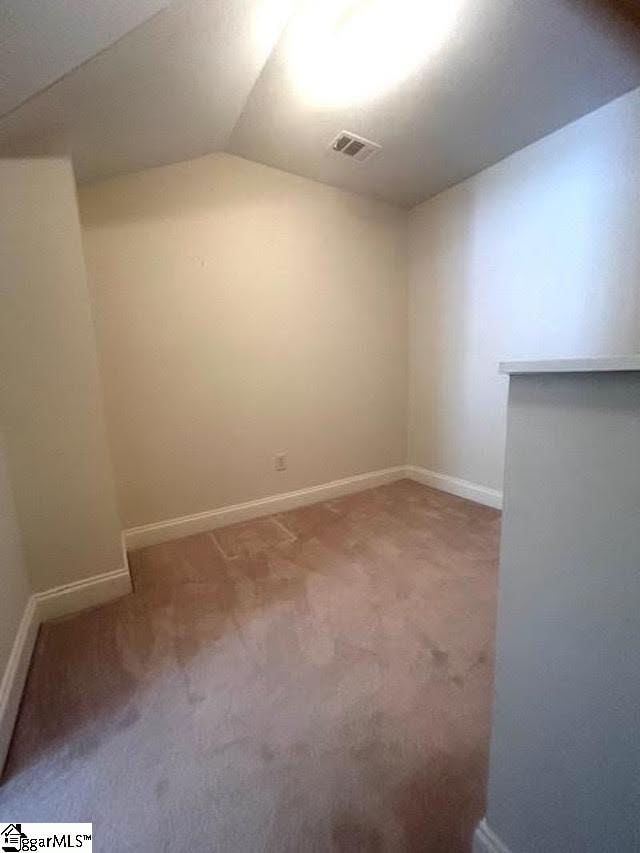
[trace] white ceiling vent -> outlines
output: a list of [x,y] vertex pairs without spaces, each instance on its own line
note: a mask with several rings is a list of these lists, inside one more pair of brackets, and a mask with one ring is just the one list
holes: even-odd
[[367,160],[381,150],[381,145],[366,139],[348,131],[341,131],[332,142],[329,150],[333,154],[348,158],[358,162],[362,162]]

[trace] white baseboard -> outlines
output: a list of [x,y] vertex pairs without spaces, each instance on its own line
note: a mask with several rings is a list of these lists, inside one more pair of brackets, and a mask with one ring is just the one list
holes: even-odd
[[[39,626],[43,621],[64,616],[110,601],[133,591],[125,551],[164,542],[239,522],[350,494],[407,477],[428,486],[492,507],[501,508],[503,493],[410,464],[362,474],[299,490],[129,529],[122,534],[123,567],[113,572],[95,576],[32,595],[27,603],[0,686],[0,771],[5,759]],[[509,853],[483,822],[475,833],[479,853]]]
[[34,595],[39,621],[42,622],[67,615],[108,602],[131,592],[132,588],[131,580],[128,568],[118,570],[57,587]]
[[64,616],[107,602],[131,592],[133,587],[126,561],[124,567],[115,571],[96,576],[31,595],[27,602],[0,685],[0,775],[6,758],[39,627],[44,621]]
[[40,623],[38,616],[34,595],[28,599],[23,613],[4,674],[0,683],[0,774],[4,765],[14,726]]
[[406,476],[424,485],[497,509],[502,509],[503,492],[446,475],[433,472],[418,466],[409,465],[406,469]]
[[126,529],[123,534],[126,550],[133,550],[212,530],[217,528],[322,501],[392,482],[407,477],[428,486],[495,508],[502,508],[502,492],[410,465],[390,468],[367,473],[291,492],[274,495],[251,501]]
[[[27,603],[0,686],[0,771],[5,759],[39,626],[42,622],[67,615],[108,602],[133,591],[125,551],[163,542],[240,522],[353,493],[408,477],[428,486],[490,506],[500,508],[502,504],[502,493],[416,466],[396,466],[298,490],[126,530],[122,534],[123,567],[115,571],[95,576],[32,595]],[[485,846],[477,850],[505,853],[506,848],[486,846],[486,839],[494,836],[483,821],[475,835]]]
[[124,531],[125,544],[128,551],[204,532],[231,524],[289,510],[298,507],[330,499],[399,480],[407,475],[405,465],[367,473],[295,491],[275,495],[239,504],[231,505],[199,513],[132,528]]
[[475,831],[473,843],[473,853],[511,853],[510,849],[506,846],[492,830],[487,823],[485,818],[479,824]]

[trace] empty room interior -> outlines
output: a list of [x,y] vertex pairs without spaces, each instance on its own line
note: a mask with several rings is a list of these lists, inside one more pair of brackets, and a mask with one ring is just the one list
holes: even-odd
[[640,830],[640,4],[629,0],[1,0],[0,22],[0,845],[5,852],[60,847],[121,853],[325,853],[639,853]]

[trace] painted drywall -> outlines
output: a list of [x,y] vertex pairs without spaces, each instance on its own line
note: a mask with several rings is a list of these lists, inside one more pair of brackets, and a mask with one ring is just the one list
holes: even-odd
[[[320,53],[301,51],[337,12],[334,3],[298,2],[287,26],[251,92],[228,143],[228,151],[250,159],[410,207],[493,164],[508,155],[640,85],[640,40],[630,27],[622,34],[609,17],[593,6],[614,5],[610,0],[524,0],[466,0],[443,47],[427,59],[431,27],[419,23],[417,11],[393,9],[397,18],[390,26],[404,27],[413,17],[425,59],[406,79],[386,87],[379,67],[370,71],[365,53],[353,46],[361,61],[342,55],[345,45],[339,37],[333,50],[329,39]],[[345,168],[344,159],[327,156],[327,145],[341,129],[352,130],[382,145],[382,154],[369,160],[365,169]],[[398,31],[385,34],[379,65],[390,71],[403,38]],[[353,97],[354,89],[367,88],[367,83],[377,87],[376,97]],[[328,63],[324,74],[318,56]]]
[[[110,437],[123,523],[128,527],[203,511],[405,463],[406,452],[406,406],[407,384],[406,214],[396,208],[225,154],[214,155],[81,188],[80,207]],[[287,452],[288,470],[275,472],[274,455]]]
[[[502,536],[495,689],[487,815],[487,826],[514,853],[633,852],[640,849],[638,709],[640,705],[640,619],[640,524],[640,372],[615,373],[514,376],[511,380]],[[503,848],[478,845],[478,852]]]
[[498,490],[502,485],[507,379],[498,375],[498,361],[634,353],[640,349],[640,88],[412,210],[409,231],[410,324],[409,463]]
[[26,568],[23,557],[21,539],[12,489],[9,477],[3,436],[0,432],[0,586],[1,590],[0,601],[0,681],[7,665],[22,616],[30,594]]
[[95,343],[72,170],[68,158],[42,158],[35,160],[0,160],[0,242],[3,266],[0,284],[0,422],[4,431],[7,459],[21,532],[24,557],[34,593],[122,567],[120,527],[99,386]]
[[26,100],[85,62],[168,5],[169,0],[139,0],[135,3],[118,0],[67,0],[63,3],[43,3],[20,0],[2,0],[2,27],[0,31],[0,115],[10,112]]

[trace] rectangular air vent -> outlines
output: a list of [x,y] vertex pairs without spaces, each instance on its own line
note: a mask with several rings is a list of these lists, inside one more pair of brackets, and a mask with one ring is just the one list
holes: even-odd
[[341,131],[332,142],[329,150],[334,154],[346,157],[358,162],[362,162],[367,160],[381,149],[380,145],[348,131]]

